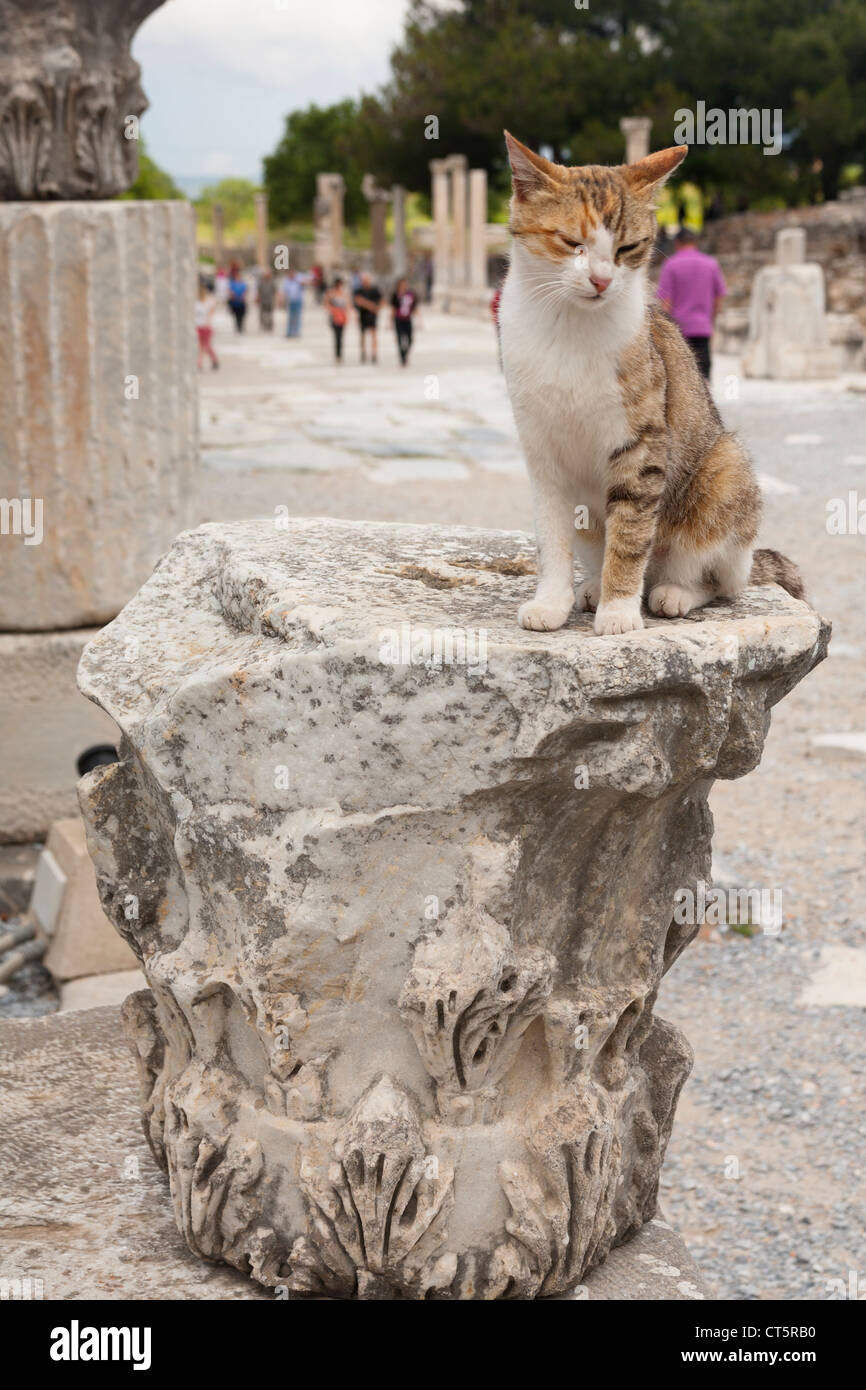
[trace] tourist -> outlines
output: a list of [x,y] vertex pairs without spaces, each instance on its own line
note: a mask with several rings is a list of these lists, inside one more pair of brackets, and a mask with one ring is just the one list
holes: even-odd
[[366,272],[361,275],[358,288],[354,295],[353,303],[359,315],[361,352],[361,361],[366,362],[366,349],[367,333],[370,337],[372,362],[377,364],[377,320],[381,307],[382,293],[378,286],[373,283],[370,275]]
[[219,368],[219,361],[212,345],[213,323],[213,315],[217,301],[203,280],[200,280],[195,308],[195,322],[198,340],[198,370],[201,371],[203,366],[203,355],[209,357],[213,369]]
[[314,264],[311,271],[311,277],[315,296],[317,304],[321,304],[323,300],[325,289],[325,285],[323,267],[319,264]]
[[665,309],[675,321],[692,350],[703,376],[709,378],[711,365],[710,342],[719,306],[727,291],[721,268],[715,258],[698,250],[696,233],[684,227],[676,236],[676,250],[664,264],[659,279],[657,293]]
[[396,333],[398,349],[402,366],[406,367],[412,343],[413,316],[418,300],[407,279],[404,277],[399,280],[391,300],[392,312],[392,320]]
[[425,302],[429,305],[432,301],[432,293],[434,277],[434,266],[432,257],[429,254],[425,256],[423,264],[423,275],[425,291]]
[[287,337],[294,338],[300,337],[304,296],[305,278],[295,271],[289,271],[283,282],[282,290],[283,300],[287,310]]
[[259,279],[258,286],[258,302],[260,326],[263,331],[270,332],[273,328],[273,317],[276,295],[276,287],[271,269],[266,267]]
[[237,333],[242,333],[247,309],[247,286],[242,274],[241,267],[237,262],[233,262],[229,271],[228,298],[228,307],[234,318]]
[[324,296],[324,304],[327,311],[334,336],[335,359],[338,363],[342,363],[342,348],[343,332],[349,316],[350,302],[342,277],[337,276],[334,281],[332,286]]

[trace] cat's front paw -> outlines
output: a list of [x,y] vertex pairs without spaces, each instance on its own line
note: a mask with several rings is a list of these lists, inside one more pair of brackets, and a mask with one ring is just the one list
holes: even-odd
[[578,588],[576,592],[576,604],[578,611],[586,611],[595,612],[599,604],[601,591],[601,581],[600,577],[585,580]]
[[648,606],[651,612],[657,615],[672,618],[684,616],[698,605],[699,599],[691,590],[674,584],[662,584],[654,587],[648,596]]
[[554,603],[542,601],[536,598],[521,605],[518,611],[518,622],[522,628],[537,631],[551,631],[561,628],[567,620],[573,604],[573,596],[569,595],[567,599]]
[[644,628],[639,598],[628,598],[626,599],[614,599],[600,603],[596,613],[594,628],[597,635],[617,635]]

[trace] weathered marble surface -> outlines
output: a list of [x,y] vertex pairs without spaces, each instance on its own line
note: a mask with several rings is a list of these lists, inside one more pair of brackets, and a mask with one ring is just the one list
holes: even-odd
[[139,141],[128,118],[139,118],[148,105],[140,84],[140,67],[130,55],[130,43],[140,24],[165,0],[0,0],[0,200],[109,198],[126,190],[137,178]]
[[[532,591],[532,543],[516,533],[298,520],[284,531],[267,522],[205,527],[180,538],[140,593],[84,653],[79,682],[123,730],[122,761],[88,776],[80,791],[105,909],[141,959],[151,986],[124,1006],[139,1058],[145,1129],[155,1157],[169,1172],[177,1222],[193,1252],[233,1264],[267,1285],[334,1297],[488,1299],[562,1295],[654,1215],[660,1166],[691,1052],[680,1032],[651,1013],[658,982],[697,929],[672,923],[674,892],[709,876],[711,820],[705,799],[714,776],[740,777],[758,763],[772,706],[823,656],[828,632],[815,612],[776,589],[750,590],[740,602],[617,638],[595,638],[587,615],[552,635],[518,629],[516,608]],[[455,659],[438,664],[417,659],[448,628]],[[412,662],[395,664],[405,632]]]
[[0,497],[26,500],[40,511],[40,543],[30,543],[23,534],[4,535],[0,547],[0,630],[32,632],[101,624],[114,617],[145,579],[176,534],[190,523],[198,465],[197,383],[193,321],[197,271],[193,211],[187,203],[118,201],[98,203],[0,203],[0,304],[10,306],[0,343]]
[[[141,1131],[135,1062],[124,1037],[119,1007],[92,1007],[32,1020],[0,1021],[0,1188],[4,1194],[0,1226],[0,1274],[11,1297],[17,1297],[15,1281],[42,1280],[41,1295],[45,1300],[283,1300],[292,1296],[286,1285],[267,1290],[233,1268],[196,1259],[177,1230],[169,1187],[164,1175],[155,1168]],[[663,1221],[655,1220],[595,1271],[573,1297],[590,1300],[697,1300],[711,1296],[682,1241]]]

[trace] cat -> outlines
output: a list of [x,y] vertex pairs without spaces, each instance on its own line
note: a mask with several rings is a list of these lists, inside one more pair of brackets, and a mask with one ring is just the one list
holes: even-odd
[[[521,606],[517,620],[526,629],[553,630],[564,625],[576,600],[579,611],[593,611],[596,634],[620,634],[643,628],[642,598],[652,614],[676,618],[719,598],[734,598],[747,584],[778,582],[798,599],[805,594],[797,567],[773,550],[753,551],[761,510],[761,494],[746,448],[724,427],[691,350],[648,286],[647,271],[657,231],[654,195],[687,154],[687,145],[661,150],[631,165],[564,167],[539,156],[505,132],[514,185],[509,218],[514,247],[498,310],[502,365],[532,484],[539,578],[535,597]],[[575,594],[573,565],[575,545],[586,576]]]

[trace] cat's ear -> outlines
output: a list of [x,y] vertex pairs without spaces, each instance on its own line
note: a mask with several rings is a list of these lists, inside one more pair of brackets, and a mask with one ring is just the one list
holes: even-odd
[[521,201],[544,189],[552,191],[557,187],[560,167],[534,152],[513,137],[509,132],[504,132],[512,174],[513,190],[517,199]]
[[652,192],[661,186],[682,161],[688,152],[688,145],[683,145],[670,148],[650,154],[636,163],[624,166],[623,175],[632,192],[640,194]]

